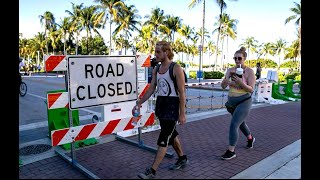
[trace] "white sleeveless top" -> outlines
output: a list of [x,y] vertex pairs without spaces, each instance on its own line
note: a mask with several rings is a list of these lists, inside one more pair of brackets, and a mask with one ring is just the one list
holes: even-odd
[[157,86],[156,95],[159,96],[169,96],[178,97],[175,90],[173,81],[171,80],[169,72],[169,68],[164,74],[159,74],[161,73],[157,72]]

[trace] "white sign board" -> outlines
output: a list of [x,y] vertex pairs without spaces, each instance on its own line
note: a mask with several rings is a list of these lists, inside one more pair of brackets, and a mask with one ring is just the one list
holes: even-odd
[[146,77],[147,73],[147,68],[145,67],[137,67],[137,71],[138,81],[147,81],[147,75]]
[[[136,105],[136,101],[128,101],[130,102],[125,102],[110,104],[102,106],[104,107],[104,120],[102,121],[109,121],[117,119],[121,119],[125,118],[132,117],[132,108]],[[143,103],[141,108],[140,109],[140,114],[143,115],[147,113],[147,111],[148,101],[147,101]]]
[[98,106],[107,104],[137,100],[138,95],[137,88],[137,75],[136,56],[98,56],[94,55],[90,56],[81,55],[67,56],[68,70],[68,79],[69,105],[70,109],[75,109],[85,107]]

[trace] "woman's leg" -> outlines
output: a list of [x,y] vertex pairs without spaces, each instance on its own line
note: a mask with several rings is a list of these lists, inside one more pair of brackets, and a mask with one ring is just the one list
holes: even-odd
[[248,115],[249,114],[252,102],[250,98],[249,100],[247,100],[238,105],[233,114],[231,121],[229,132],[229,149],[230,151],[234,151],[234,149],[237,143],[239,135],[238,129],[240,128],[242,132],[246,135],[247,135],[251,134],[249,129],[245,123],[245,119]]

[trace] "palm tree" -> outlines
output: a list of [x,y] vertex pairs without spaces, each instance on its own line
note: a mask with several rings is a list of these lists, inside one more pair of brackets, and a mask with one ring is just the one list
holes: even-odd
[[[299,51],[298,55],[300,58],[301,48],[301,0],[300,3],[298,3],[294,2],[295,6],[295,7],[289,9],[295,14],[289,17],[285,20],[285,24],[286,24],[291,21],[294,20],[296,20],[295,23],[296,26],[298,26],[299,36],[298,35],[299,39]],[[300,71],[300,66],[299,69]],[[301,63],[301,59],[300,62]],[[299,65],[301,66],[301,64]]]
[[[59,30],[59,38],[61,39],[63,38],[64,40],[64,55],[67,55],[66,48],[66,37],[69,32],[69,31],[71,28],[72,24],[71,17],[63,17],[65,18],[61,19],[61,24],[57,24],[57,27],[58,25],[60,29]],[[62,35],[63,37],[61,37]]]
[[[75,53],[77,56],[78,52],[78,39],[80,32],[83,28],[80,23],[81,19],[81,13],[84,7],[83,8],[83,3],[79,4],[81,5],[75,5],[75,4],[71,2],[72,6],[72,12],[68,10],[64,11],[69,14],[72,20],[71,21],[73,22],[69,30],[70,35],[72,36],[75,41],[76,45]],[[76,35],[76,38],[74,38],[73,33],[77,34]]]
[[154,33],[158,36],[158,31],[167,32],[169,33],[169,29],[167,27],[164,23],[165,18],[164,13],[164,11],[157,7],[151,10],[151,15],[146,15],[145,18],[147,18],[143,25],[147,25],[152,27]]
[[286,53],[284,57],[284,59],[293,59],[295,62],[297,55],[298,57],[299,51],[299,41],[297,40],[293,42],[290,46],[291,47],[286,48]]
[[[136,26],[141,26],[141,22],[137,19],[141,19],[141,17],[142,16],[138,15],[138,11],[134,5],[131,5],[125,8],[128,10],[121,9],[117,20],[116,19],[117,26],[113,33],[113,36],[117,35],[120,31],[123,31],[124,36],[125,40],[126,44],[128,45],[129,37],[133,37],[132,36],[131,32],[135,31],[140,32],[140,29]],[[128,47],[129,46],[125,46],[125,55],[126,53],[126,47]]]
[[170,37],[170,41],[173,42],[174,42],[174,35],[178,30],[179,29],[181,28],[181,21],[183,20],[176,16],[167,15],[169,16],[166,16],[166,19],[164,23],[168,28],[170,31],[169,35]]
[[152,51],[155,45],[158,40],[158,38],[152,33],[153,29],[153,27],[148,25],[144,26],[142,26],[141,32],[138,36],[138,38],[135,38],[136,46],[136,50],[141,52],[142,53],[152,53]]
[[55,54],[56,51],[55,51],[57,48],[60,42],[61,43],[60,39],[61,37],[60,33],[61,34],[56,28],[55,28],[53,29],[49,32],[49,36],[48,36],[50,40],[52,48],[52,54]]
[[[198,4],[203,3],[203,21],[202,28],[205,29],[205,0],[191,0],[191,3],[189,4],[189,8],[193,8]],[[220,9],[220,18],[221,18],[223,10],[227,7],[227,5],[224,0],[216,0],[216,3],[219,5]],[[219,28],[217,40],[217,48],[218,46],[219,39],[220,33],[221,25],[219,25]],[[204,39],[204,33],[202,36],[201,42],[201,46],[203,47]],[[218,55],[218,51],[216,54],[216,60],[217,62]],[[233,0],[236,1],[238,0]]]
[[261,51],[260,52],[263,56],[264,54],[265,59],[267,59],[267,57],[269,54],[273,56],[275,53],[274,48],[275,50],[274,45],[275,44],[268,42],[267,43],[263,43],[261,47],[262,47]]
[[188,42],[192,37],[194,34],[194,28],[190,28],[192,27],[188,25],[182,25],[180,29],[179,28],[178,32],[181,36],[185,38],[186,41],[185,41],[187,45],[186,51],[187,55],[187,60],[189,61],[190,48],[188,48]]
[[258,41],[253,38],[255,37],[250,36],[252,37],[247,37],[242,44],[238,45],[241,47],[241,46],[245,47],[248,51],[248,55],[247,53],[248,56],[247,59],[249,59],[250,50],[254,52],[256,52],[256,49]]
[[[238,22],[239,21],[235,19],[231,19],[230,15],[224,13],[221,15],[221,19],[218,20],[218,21],[220,27],[220,31],[222,44],[221,52],[222,50],[222,55],[224,50],[223,46],[225,38],[227,38],[227,53],[225,54],[228,54],[228,39],[230,36],[232,40],[236,39],[237,35],[236,30],[236,26]],[[221,56],[221,61],[222,67],[224,67],[223,62],[223,56]],[[214,33],[217,31],[219,31],[219,27],[212,32]],[[217,23],[214,24],[217,25]]]
[[36,47],[36,49],[42,52],[43,55],[44,53],[44,49],[46,48],[46,44],[45,37],[44,33],[38,32],[38,34],[34,36],[35,37],[31,39],[32,43],[32,45]]
[[[201,3],[201,1],[202,1],[203,9],[202,8],[203,14],[202,25],[202,29],[205,29],[205,0],[195,0],[191,0],[191,3],[189,4],[189,8],[194,8],[196,5]],[[198,69],[202,69],[201,64],[203,57],[203,53],[202,49],[204,46],[204,31],[202,31],[201,39],[201,43],[199,48],[200,52],[200,65],[199,63],[200,68]]]
[[86,30],[87,38],[87,54],[89,54],[89,41],[88,43],[89,37],[92,38],[92,34],[91,31],[93,31],[100,36],[101,36],[97,29],[101,28],[104,20],[103,18],[104,16],[104,12],[100,12],[97,10],[99,10],[97,6],[91,5],[93,6],[85,7],[81,12],[80,19],[80,23],[82,27]]
[[[46,40],[48,36],[47,35],[47,30],[49,31],[51,29],[55,26],[55,18],[53,14],[49,11],[46,11],[43,15],[39,15],[41,25],[44,25],[45,29],[45,32]],[[48,56],[48,42],[46,42],[46,53]]]
[[209,65],[213,65],[211,64],[210,63],[210,57],[215,53],[216,49],[216,47],[213,41],[210,40],[208,43],[209,55]]
[[109,21],[109,47],[109,55],[111,54],[112,40],[112,34],[111,36],[112,29],[111,31],[112,22],[118,19],[118,13],[120,8],[126,9],[126,6],[124,2],[120,0],[94,0],[94,2],[97,2],[101,4],[101,8],[104,8],[102,9],[107,10],[110,16]]
[[283,39],[280,38],[275,44],[275,53],[279,56],[278,67],[279,70],[280,66],[280,58],[281,58],[280,56],[284,51],[286,48],[286,44],[287,42]]

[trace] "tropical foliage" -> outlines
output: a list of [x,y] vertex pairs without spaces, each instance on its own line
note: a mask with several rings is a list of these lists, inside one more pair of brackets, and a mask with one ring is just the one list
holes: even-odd
[[[237,36],[237,28],[238,20],[230,14],[227,13],[227,2],[223,0],[216,0],[215,2],[219,7],[220,11],[217,15],[217,21],[213,24],[207,25],[215,28],[211,33],[204,27],[205,17],[205,4],[206,0],[190,0],[189,8],[191,9],[200,3],[203,7],[203,27],[196,28],[184,23],[185,20],[173,15],[169,15],[163,10],[158,7],[153,8],[145,17],[145,21],[142,21],[137,8],[133,5],[128,6],[123,0],[94,0],[98,5],[85,6],[83,3],[79,4],[71,3],[69,9],[65,10],[67,16],[59,20],[55,18],[53,12],[47,11],[39,16],[39,22],[42,26],[44,32],[40,32],[32,38],[28,39],[23,37],[23,34],[19,33],[19,56],[25,59],[31,59],[32,63],[36,63],[38,56],[41,60],[45,54],[92,54],[102,54],[109,55],[113,52],[120,52],[125,55],[130,51],[134,53],[153,53],[155,43],[160,40],[166,40],[172,42],[173,49],[178,56],[182,63],[188,62],[191,67],[197,66],[203,67],[203,53],[209,54],[209,67],[213,67],[214,72],[218,70],[222,71],[231,65],[224,62],[223,58],[228,52],[229,40],[234,40]],[[294,7],[290,9],[293,13],[293,15],[284,20],[286,24],[295,19],[295,24],[300,25],[297,29],[297,40],[293,42],[287,42],[281,38],[274,42],[259,42],[253,37],[247,37],[239,46],[246,47],[248,55],[247,59],[259,61],[265,67],[273,67],[282,68],[281,64],[287,61],[297,61],[301,62],[300,54],[301,10],[301,3],[294,2]],[[101,31],[108,31],[110,38],[107,39],[100,34]],[[200,55],[201,60],[200,63],[196,57]],[[256,64],[249,61],[250,65]],[[217,39],[212,38],[217,35]]]

